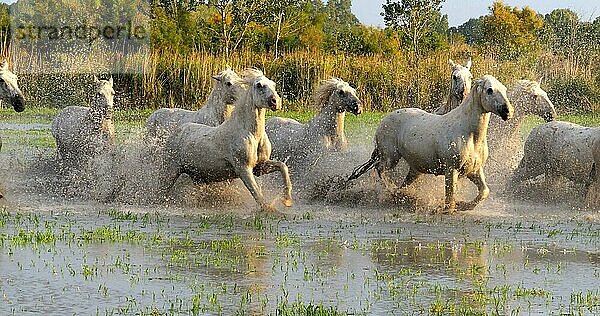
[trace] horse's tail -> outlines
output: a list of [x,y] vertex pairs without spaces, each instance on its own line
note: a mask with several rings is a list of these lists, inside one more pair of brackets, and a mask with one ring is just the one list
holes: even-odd
[[376,163],[380,161],[380,156],[377,149],[376,147],[372,154],[370,159],[365,163],[361,165],[354,169],[353,173],[351,175],[348,179],[347,182],[353,181],[372,169],[376,164]]

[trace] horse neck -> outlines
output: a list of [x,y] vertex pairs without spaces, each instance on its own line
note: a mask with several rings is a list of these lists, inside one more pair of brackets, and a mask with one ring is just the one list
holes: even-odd
[[454,109],[461,105],[460,101],[456,95],[455,95],[451,92],[449,95],[448,100],[446,106],[446,112],[452,111]]
[[112,104],[108,104],[108,100],[101,96],[96,96],[92,101],[90,107],[90,119],[95,123],[99,124],[106,120],[112,120],[113,112],[113,108]]
[[330,137],[335,139],[344,138],[344,132],[345,112],[340,113],[332,106],[324,106],[321,110],[316,116],[307,123],[309,131],[310,130],[317,135],[324,137]]
[[215,87],[207,99],[205,106],[214,117],[216,117],[219,122],[224,122],[229,113],[229,105],[224,101],[224,97],[222,95],[222,91],[216,87]]
[[527,98],[527,94],[523,92],[515,92],[513,93],[509,93],[509,97],[514,107],[514,113],[513,117],[509,120],[502,123],[502,128],[506,131],[512,133],[516,133],[519,129],[524,120],[526,115],[529,114],[527,109],[528,103]]
[[[481,97],[478,93],[472,92],[462,104],[458,107],[456,112],[459,116],[468,118],[467,125],[467,130],[466,132],[474,137],[475,143],[481,143],[486,141],[487,133],[491,114],[489,112],[485,112],[481,103]],[[459,117],[454,119],[460,119]]]
[[236,105],[229,120],[224,121],[230,125],[233,125],[236,129],[245,131],[253,135],[258,139],[261,139],[265,132],[265,122],[266,108],[258,108],[255,106],[251,96],[246,96],[243,101]]

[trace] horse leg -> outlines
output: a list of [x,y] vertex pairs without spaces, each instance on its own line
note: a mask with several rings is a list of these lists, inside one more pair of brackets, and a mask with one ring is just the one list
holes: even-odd
[[255,200],[259,205],[263,211],[274,211],[273,207],[269,206],[266,202],[259,186],[254,176],[253,172],[253,168],[247,167],[249,166],[245,166],[238,169],[236,173],[243,182]]
[[477,197],[473,201],[469,203],[464,203],[460,205],[459,210],[470,210],[474,209],[477,205],[489,197],[490,192],[489,188],[486,183],[485,176],[482,167],[475,173],[467,176],[469,180],[477,186],[479,193]]
[[183,172],[180,167],[172,166],[161,166],[161,175],[157,178],[159,184],[158,187],[158,194],[162,199],[167,200],[168,198],[167,196],[174,186],[176,182]]
[[415,181],[423,174],[418,171],[412,168],[409,168],[409,171],[403,182],[399,188],[401,190],[409,186],[415,182]]
[[449,169],[445,174],[445,198],[444,213],[453,214],[456,210],[456,195],[458,179],[458,174],[459,176],[458,170],[454,169]]
[[381,178],[384,185],[384,189],[391,192],[395,192],[398,190],[396,185],[395,185],[390,177],[390,173],[397,165],[400,159],[393,159],[385,158],[376,163],[376,169],[380,178]]
[[263,162],[256,166],[253,171],[254,175],[259,177],[263,175],[268,174],[279,171],[282,175],[284,183],[284,197],[282,201],[286,207],[292,207],[292,197],[291,199],[292,185],[288,168],[286,164],[278,161],[269,160],[264,162]]

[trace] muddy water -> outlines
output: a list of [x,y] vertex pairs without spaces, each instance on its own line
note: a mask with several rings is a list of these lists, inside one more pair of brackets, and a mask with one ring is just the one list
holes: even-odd
[[[182,178],[178,192],[172,193],[171,203],[145,204],[128,201],[104,202],[73,187],[68,199],[62,195],[65,191],[46,187],[51,185],[70,186],[48,169],[35,169],[50,164],[53,156],[52,149],[26,148],[9,144],[0,154],[6,163],[2,167],[6,196],[0,216],[0,315],[131,314],[254,314],[258,315],[311,310],[359,314],[464,314],[469,313],[541,315],[569,313],[587,315],[600,314],[600,214],[595,210],[585,210],[568,201],[549,205],[527,202],[497,194],[475,210],[450,216],[439,216],[430,214],[440,200],[441,179],[429,178],[412,191],[418,198],[417,208],[389,202],[372,176],[347,191],[324,198],[299,197],[295,206],[275,214],[261,214],[239,182],[208,187],[195,187]],[[368,156],[368,150],[362,149],[349,160],[360,161]],[[275,182],[265,179],[265,191],[279,192]],[[338,161],[341,174],[350,167]],[[465,183],[466,196],[474,193]]]
[[460,310],[464,311],[535,314],[582,312],[587,315],[600,312],[598,302],[600,288],[599,217],[597,213],[516,205],[502,207],[505,201],[494,201],[482,209],[452,217],[422,215],[387,209],[352,209],[328,206],[301,206],[277,216],[255,214],[249,210],[204,210],[116,207],[84,205],[7,206],[0,218],[0,268],[1,314],[45,313],[60,315],[68,314],[117,313],[133,314],[156,311],[169,314],[212,313],[231,314],[238,311],[263,314],[301,304],[333,308],[340,312],[378,314]]

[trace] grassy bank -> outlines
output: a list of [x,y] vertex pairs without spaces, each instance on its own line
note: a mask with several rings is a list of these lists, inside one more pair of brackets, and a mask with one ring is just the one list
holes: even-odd
[[[351,142],[367,144],[371,143],[379,123],[386,113],[385,112],[366,112],[358,116],[350,114],[346,115],[346,134]],[[152,110],[116,110],[114,117],[118,142],[139,141],[143,132],[143,125],[146,118],[151,114]],[[12,130],[9,125],[6,130],[0,131],[5,146],[54,147],[54,141],[48,129],[34,130]],[[60,110],[56,108],[42,107],[44,108],[28,108],[24,113],[17,113],[10,109],[0,109],[0,123],[9,124],[49,124]],[[576,123],[585,126],[600,126],[600,115],[592,113],[593,114],[571,114],[558,116],[560,120]],[[282,111],[277,113],[269,112],[268,117],[277,116],[291,118],[303,123],[308,122],[316,113],[312,111]],[[520,129],[524,138],[536,126],[543,123],[543,119],[536,117],[528,117]]]

